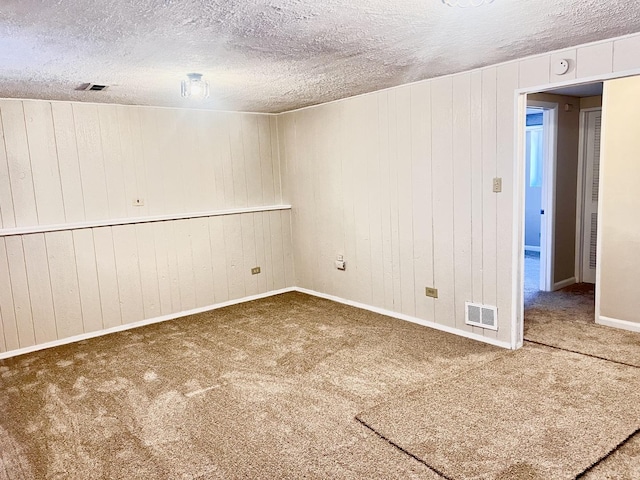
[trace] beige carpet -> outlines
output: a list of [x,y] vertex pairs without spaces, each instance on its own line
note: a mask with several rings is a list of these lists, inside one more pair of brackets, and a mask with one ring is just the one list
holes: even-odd
[[594,286],[590,284],[577,284],[555,292],[539,292],[530,299],[525,306],[524,339],[528,341],[594,356],[617,362],[640,367],[640,334],[610,327],[594,324]]
[[292,293],[32,354],[0,362],[0,479],[44,478],[85,479],[306,478],[440,478],[436,474],[362,426],[354,417],[361,409],[469,369],[504,354],[503,350],[404,322],[300,294]]
[[[355,418],[357,413],[389,400],[406,397],[412,391],[426,388],[443,398],[461,375],[499,358],[509,359],[514,353],[408,323],[301,294],[292,293],[27,355],[0,362],[0,479],[239,479],[254,478],[437,479],[441,476],[360,424]],[[590,479],[637,479],[640,440],[633,438],[584,477]],[[608,381],[601,384],[596,376],[592,389],[608,388]],[[581,393],[559,390],[556,395],[572,397]],[[473,391],[464,393],[472,407]],[[574,357],[561,356],[571,365]],[[454,448],[451,439],[443,445]]]
[[640,369],[625,366],[573,353],[536,346],[527,346],[517,352],[504,356],[438,385],[420,389],[367,410],[358,415],[358,419],[374,431],[444,475],[453,479],[573,479],[603,458],[640,428]]
[[579,478],[583,480],[636,480],[640,479],[640,433],[636,435],[614,452],[604,461],[596,465],[589,471]]

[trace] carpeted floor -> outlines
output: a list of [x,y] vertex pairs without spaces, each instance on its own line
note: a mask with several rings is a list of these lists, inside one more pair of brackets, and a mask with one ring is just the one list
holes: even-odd
[[431,385],[359,413],[358,419],[374,431],[449,478],[482,479],[573,479],[606,456],[640,428],[640,370],[582,355],[535,345],[527,345],[520,350],[453,378],[443,381],[436,387]]
[[531,301],[539,292],[540,280],[540,252],[525,251],[524,264],[524,297],[525,305]]
[[[518,354],[420,326],[297,293],[292,293],[0,361],[0,480],[43,478],[95,479],[324,478],[441,478],[431,467],[407,454],[358,422],[355,417],[360,412],[424,389],[443,398],[455,382],[495,361],[514,362],[511,375],[519,375]],[[640,443],[633,438],[585,474],[583,478],[638,478]],[[620,385],[628,385],[628,366],[613,364],[621,369]],[[462,391],[462,400],[472,406],[473,392]],[[556,394],[562,399],[564,386],[559,382]],[[442,404],[442,416],[452,410]],[[594,376],[594,389],[598,390],[598,376]]]
[[2,455],[0,478],[117,478],[121,479],[200,478],[440,478],[431,470],[378,437],[354,419],[361,409],[478,366],[508,352],[500,349],[411,324],[301,294],[291,293],[28,355],[0,363],[0,448]]
[[640,334],[619,329],[595,324],[594,315],[594,285],[582,283],[570,286],[555,292],[538,292],[530,298],[525,307],[524,338],[528,341],[597,357],[616,362],[640,367]]

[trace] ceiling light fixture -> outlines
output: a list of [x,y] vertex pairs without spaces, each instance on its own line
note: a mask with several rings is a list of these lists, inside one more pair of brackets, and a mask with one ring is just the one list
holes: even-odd
[[495,0],[441,0],[443,4],[452,7],[468,8],[473,7],[479,7],[483,5],[491,4]]
[[182,80],[181,85],[181,93],[182,97],[187,98],[192,97],[205,99],[209,97],[209,83],[203,79],[203,75],[198,73],[187,73],[187,79]]

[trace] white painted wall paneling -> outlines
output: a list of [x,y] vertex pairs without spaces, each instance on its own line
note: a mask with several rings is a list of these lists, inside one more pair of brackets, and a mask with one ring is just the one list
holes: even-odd
[[[640,58],[637,54],[640,34],[583,46],[391,89],[284,114],[278,118],[280,150],[289,190],[287,201],[294,205],[293,229],[295,264],[299,286],[468,331],[505,342],[510,340],[510,324],[514,311],[511,296],[513,281],[513,176],[514,172],[515,90],[636,69],[640,69]],[[497,332],[464,326],[464,300],[498,306],[499,328]],[[346,255],[347,271],[337,273],[332,262],[325,258],[329,248]],[[562,58],[570,59],[570,70],[565,76],[552,74],[553,62]],[[440,298],[434,301],[423,297],[425,285],[439,288]],[[499,194],[492,193],[492,178],[501,176],[504,190]],[[343,188],[336,192],[333,181],[339,171]],[[334,151],[323,151],[324,145],[338,145]],[[318,282],[324,278],[333,278],[333,283]],[[319,159],[314,150],[322,151]],[[338,125],[335,131],[327,125]]]
[[[12,236],[0,238],[0,281],[3,286],[0,292],[0,349],[4,352],[191,309],[204,307],[247,296],[293,286],[291,247],[289,210],[141,224]],[[261,275],[251,275],[250,267],[261,266]]]
[[[290,211],[281,210],[240,213],[232,210],[249,206],[270,206],[283,200],[277,119],[269,116],[155,108],[3,99],[0,103],[0,225],[8,236],[0,238],[0,324],[0,350],[8,351],[73,336],[292,286],[294,281]],[[194,215],[198,218],[165,219],[161,217]],[[253,266],[261,266],[260,276],[249,273]],[[145,203],[135,207],[137,197]],[[225,217],[215,214],[224,209]]]
[[[278,150],[277,122],[271,116],[143,107],[23,100],[0,100],[0,227],[7,228],[46,225],[218,210],[222,209],[272,205],[282,199]],[[134,206],[134,199],[142,199],[144,206]]]

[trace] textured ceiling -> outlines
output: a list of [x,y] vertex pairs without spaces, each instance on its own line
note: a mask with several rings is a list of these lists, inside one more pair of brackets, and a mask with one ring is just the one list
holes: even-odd
[[[269,112],[280,112],[423,79],[596,40],[640,31],[640,1],[620,0],[495,0],[493,4],[475,9],[450,8],[436,0],[5,0],[0,3],[0,97],[36,98]],[[211,97],[204,102],[180,98],[180,80],[187,72],[202,72],[211,82]],[[73,90],[83,82],[110,84],[105,92],[81,92]]]

